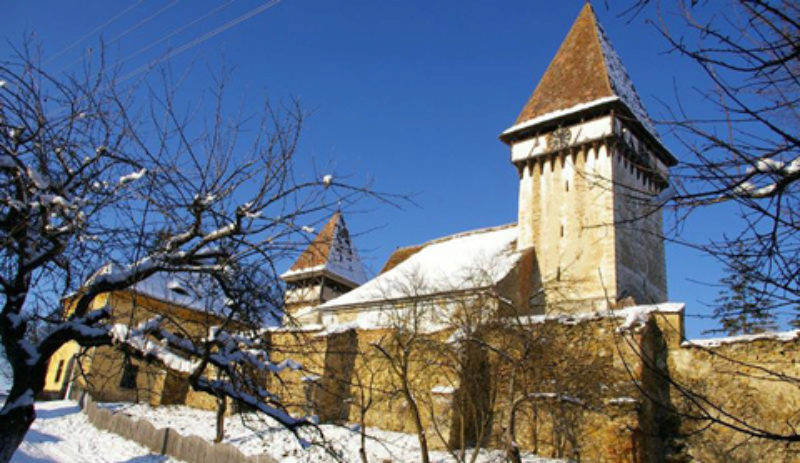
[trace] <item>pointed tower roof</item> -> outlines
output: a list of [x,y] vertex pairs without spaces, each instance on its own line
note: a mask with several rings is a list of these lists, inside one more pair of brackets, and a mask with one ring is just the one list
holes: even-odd
[[367,280],[363,265],[352,245],[347,227],[341,213],[337,211],[333,215],[315,238],[290,268],[287,272],[283,273],[280,277],[285,281],[296,281],[315,276],[324,275],[354,286],[358,286]]
[[556,54],[512,127],[503,132],[500,138],[507,142],[521,131],[577,113],[603,106],[622,106],[645,130],[658,143],[657,132],[619,56],[614,49],[597,19],[591,5],[587,2],[582,9]]

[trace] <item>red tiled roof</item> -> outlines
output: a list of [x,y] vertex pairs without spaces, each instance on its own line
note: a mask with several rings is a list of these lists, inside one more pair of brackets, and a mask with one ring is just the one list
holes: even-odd
[[315,238],[298,258],[289,270],[291,272],[295,272],[325,265],[328,260],[334,238],[334,234],[341,216],[341,212],[335,212]]
[[531,96],[516,120],[516,124],[562,109],[614,95],[609,78],[594,12],[590,4],[586,3]]

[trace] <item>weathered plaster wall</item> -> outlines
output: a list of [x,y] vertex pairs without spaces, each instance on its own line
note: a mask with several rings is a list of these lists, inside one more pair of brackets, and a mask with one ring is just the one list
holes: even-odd
[[520,183],[518,248],[522,249],[532,246],[535,250],[540,274],[547,290],[548,303],[567,300],[572,301],[570,305],[558,305],[565,311],[593,311],[603,306],[606,295],[615,300],[616,290],[614,219],[611,157],[605,144],[600,143],[558,153],[532,158],[522,164]]
[[662,212],[658,204],[651,202],[659,194],[661,186],[652,180],[654,174],[662,175],[666,168],[657,158],[645,149],[635,136],[620,126],[620,136],[613,145],[614,210],[617,294],[618,298],[632,296],[639,305],[666,301],[667,297],[665,256],[663,238]]

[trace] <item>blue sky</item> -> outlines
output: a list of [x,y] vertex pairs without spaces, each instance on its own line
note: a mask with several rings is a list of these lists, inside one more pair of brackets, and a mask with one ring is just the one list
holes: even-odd
[[[168,60],[177,75],[190,68],[182,87],[189,94],[207,91],[211,86],[207,68],[217,68],[222,61],[233,68],[229,97],[238,104],[297,97],[309,113],[300,148],[301,162],[359,183],[372,179],[378,190],[413,194],[415,203],[399,209],[368,204],[346,217],[369,270],[376,272],[394,248],[469,229],[516,221],[517,179],[507,148],[496,136],[512,124],[585,1],[356,1],[284,0],[225,30],[223,26],[266,4],[262,1],[83,1],[43,0],[8,3],[0,20],[0,56],[8,56],[26,32],[33,32],[42,46],[46,67],[55,73],[76,70],[89,47],[95,48],[102,35],[111,60],[122,61],[123,76],[208,33],[209,38]],[[617,17],[621,10],[607,10],[604,2],[595,2],[595,10],[653,117],[665,116],[663,103],[675,104],[674,87],[691,110],[702,111],[691,87],[702,86],[695,69],[674,55],[665,54],[666,45],[643,17],[630,21]],[[682,246],[667,246],[670,300],[686,301],[688,315],[701,315],[709,311],[702,303],[713,301],[718,290],[693,281],[716,283],[720,276],[719,264]],[[719,234],[728,221],[725,210],[710,210],[692,217],[682,228],[682,238],[701,241]],[[696,337],[709,322],[690,318],[687,334]],[[681,159],[680,146],[664,133],[665,144]]]

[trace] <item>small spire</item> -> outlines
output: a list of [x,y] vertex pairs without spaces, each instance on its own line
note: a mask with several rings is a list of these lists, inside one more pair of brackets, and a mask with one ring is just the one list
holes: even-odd
[[350,284],[356,287],[367,280],[363,265],[353,246],[341,211],[337,209],[316,237],[298,258],[288,271],[280,276],[285,281],[295,281],[323,274]]

